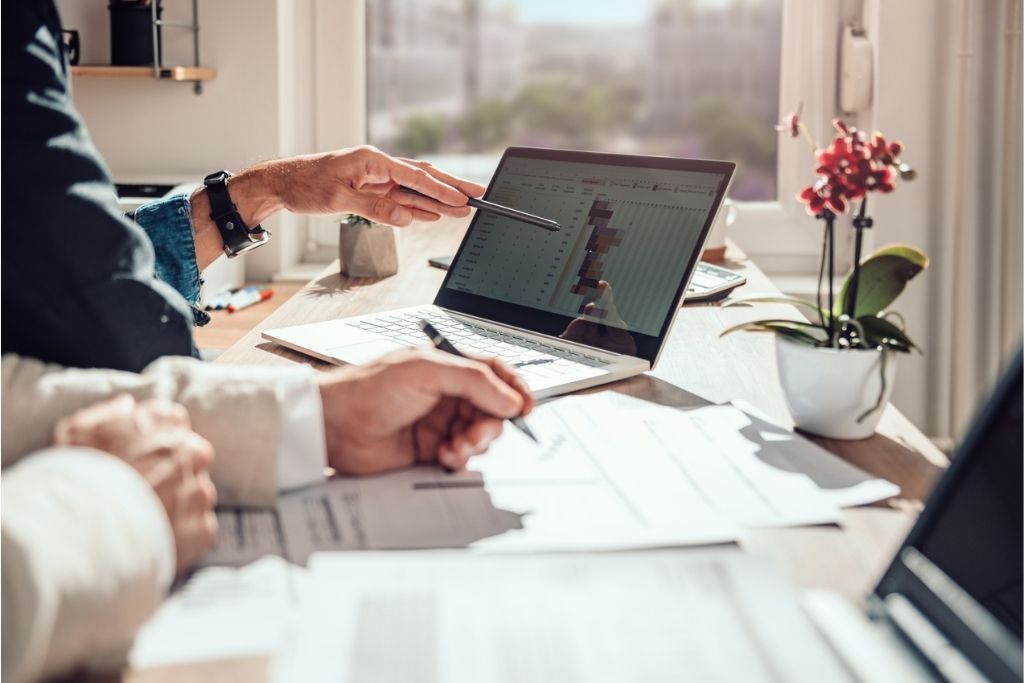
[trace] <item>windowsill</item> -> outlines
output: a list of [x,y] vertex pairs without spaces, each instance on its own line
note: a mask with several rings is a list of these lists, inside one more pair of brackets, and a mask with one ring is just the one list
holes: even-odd
[[[803,275],[780,275],[778,276],[770,276],[771,282],[785,294],[801,298],[810,301],[814,301],[816,297],[818,280],[817,276]],[[838,295],[843,283],[843,278],[836,278],[833,283],[833,291]]]

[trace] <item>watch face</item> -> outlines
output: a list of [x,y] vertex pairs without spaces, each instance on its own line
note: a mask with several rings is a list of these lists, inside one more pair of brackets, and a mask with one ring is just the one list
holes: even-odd
[[226,170],[222,170],[210,174],[204,178],[204,185],[209,185],[221,183],[227,181],[225,180],[233,174]]
[[236,249],[225,244],[224,251],[228,258],[233,258],[241,254],[264,245],[270,240],[271,234],[269,230],[264,229],[248,231],[248,237],[249,241],[241,243]]

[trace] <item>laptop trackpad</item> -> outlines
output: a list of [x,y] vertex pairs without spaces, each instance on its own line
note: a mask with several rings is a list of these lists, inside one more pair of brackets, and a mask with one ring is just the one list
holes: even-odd
[[388,339],[380,338],[374,340],[328,349],[327,354],[331,357],[345,363],[359,365],[366,364],[394,351],[410,347]]

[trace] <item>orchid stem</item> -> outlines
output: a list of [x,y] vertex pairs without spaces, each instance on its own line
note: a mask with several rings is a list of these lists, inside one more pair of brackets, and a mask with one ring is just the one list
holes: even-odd
[[826,221],[828,252],[828,313],[829,321],[828,325],[829,341],[829,346],[834,346],[835,342],[834,290],[834,226],[835,216],[829,211]]
[[809,130],[802,120],[798,125],[799,130],[803,133],[804,138],[807,142],[811,150],[812,154],[817,154],[817,145],[811,134]]
[[855,250],[853,268],[850,287],[844,306],[845,313],[851,318],[855,318],[859,284],[860,268],[864,229],[870,227],[871,221],[865,217],[867,199],[866,194],[861,203],[857,217],[853,220],[855,231]]
[[[827,313],[829,320],[826,320],[826,313],[822,304],[823,281],[826,268],[828,241],[827,226],[823,234],[823,239],[821,255],[819,267],[819,273],[816,292],[816,302],[818,310],[819,321],[823,330],[829,331],[831,326],[831,309]],[[831,343],[831,338],[828,342]]]

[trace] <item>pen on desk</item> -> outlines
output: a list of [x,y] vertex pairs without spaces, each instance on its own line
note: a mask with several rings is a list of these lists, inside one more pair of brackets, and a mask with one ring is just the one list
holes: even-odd
[[235,295],[227,306],[228,313],[234,313],[238,311],[271,298],[274,293],[272,289],[264,287],[252,290],[253,291],[246,290]]
[[[477,198],[469,197],[467,201],[467,205],[482,211],[486,211],[524,222],[555,233],[561,229],[558,222],[547,218],[541,217],[498,204]],[[410,188],[402,186],[401,191],[411,194],[429,198],[429,196]]]
[[[427,320],[421,320],[420,325],[421,329],[427,336],[438,350],[460,357],[467,357],[463,353],[458,350],[442,333],[435,328]],[[536,443],[538,440],[525,422],[524,417],[520,416],[514,418],[510,418],[510,422],[524,434]]]

